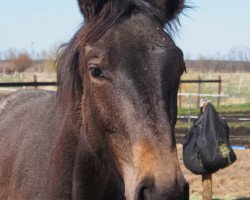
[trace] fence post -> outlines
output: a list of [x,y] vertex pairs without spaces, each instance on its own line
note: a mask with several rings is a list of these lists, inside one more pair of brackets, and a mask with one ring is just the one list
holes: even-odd
[[[202,185],[203,189],[202,196],[202,200],[212,200],[212,174],[202,174]],[[201,113],[204,113],[206,109],[206,107],[209,101],[207,100],[206,100],[202,102],[202,106]]]
[[199,108],[200,104],[200,98],[199,94],[201,93],[201,78],[202,77],[198,76],[198,89],[197,102],[197,108]]
[[[222,82],[221,77],[220,75],[218,78],[219,82],[218,85],[218,95],[221,95],[221,91],[222,87],[221,89]],[[220,106],[220,96],[218,96],[217,101],[217,106]]]
[[212,174],[208,174],[206,175],[202,175],[202,185],[203,187],[202,200],[212,200]]
[[35,75],[33,76],[35,87],[36,89],[37,87],[37,76]]

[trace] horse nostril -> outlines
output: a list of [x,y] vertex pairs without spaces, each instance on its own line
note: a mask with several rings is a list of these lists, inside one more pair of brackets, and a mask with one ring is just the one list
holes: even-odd
[[136,193],[135,200],[148,200],[153,198],[151,198],[153,191],[154,185],[153,180],[149,179],[146,179],[140,183],[136,190]]
[[177,198],[175,199],[182,200],[189,200],[189,186],[188,182],[185,181],[183,182],[180,184],[179,183],[179,187],[181,191],[177,192]]
[[184,196],[183,199],[184,200],[189,200],[189,186],[188,182],[185,182],[182,187]]
[[185,181],[181,181],[180,183],[176,182],[174,183],[173,187],[167,187],[171,185],[172,184],[159,187],[155,186],[153,179],[144,179],[138,186],[136,190],[135,196],[134,200],[168,200],[189,200],[189,184]]

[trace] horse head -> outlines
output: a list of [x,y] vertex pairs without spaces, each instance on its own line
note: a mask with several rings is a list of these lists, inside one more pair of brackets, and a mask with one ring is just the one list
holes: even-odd
[[[84,177],[91,183],[96,181],[105,182],[108,186],[101,192],[107,196],[99,199],[125,199],[130,200],[169,199],[188,199],[188,185],[183,176],[178,162],[174,130],[177,112],[177,94],[180,78],[185,68],[182,51],[176,46],[170,36],[166,31],[166,24],[171,25],[185,6],[183,0],[78,0],[79,7],[85,18],[84,25],[77,33],[69,45],[74,48],[75,54],[71,58],[73,64],[71,71],[74,80],[71,86],[64,80],[65,87],[70,88],[81,103],[82,121],[82,139],[86,145],[82,148],[86,151],[90,152],[85,161],[91,163],[91,167],[84,169],[89,171],[89,178]],[[99,178],[105,174],[109,174],[104,178]],[[111,193],[107,188],[112,188]],[[65,51],[65,55],[70,52]]]

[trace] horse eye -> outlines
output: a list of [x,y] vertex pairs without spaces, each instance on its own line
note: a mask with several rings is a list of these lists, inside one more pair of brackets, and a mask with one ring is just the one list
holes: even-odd
[[92,76],[94,77],[98,77],[103,76],[103,73],[101,69],[97,67],[90,67],[90,71]]

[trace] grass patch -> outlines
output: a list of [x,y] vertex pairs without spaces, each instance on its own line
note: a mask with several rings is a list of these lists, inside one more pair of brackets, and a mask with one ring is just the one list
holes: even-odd
[[[227,122],[227,125],[228,123],[230,129],[243,128],[249,128],[250,130],[250,122]],[[177,120],[176,127],[178,129],[188,129],[192,126],[193,122],[189,123],[187,122],[189,121]]]
[[0,82],[33,82],[34,80],[34,75],[38,76],[37,77],[37,81],[55,81],[56,79],[56,74],[54,73],[17,73],[13,75],[1,75],[0,78]]
[[250,130],[250,122],[228,122],[228,124],[230,128],[234,128],[234,129],[243,127],[244,128],[249,128]]
[[[247,115],[248,116],[250,117],[250,103],[246,103],[248,104],[233,105],[227,106],[220,106],[218,107],[214,105],[214,106],[217,111],[222,117],[226,116],[230,116],[235,117],[235,116],[240,117],[241,112],[242,113],[242,117]],[[178,115],[198,115],[199,113],[199,109],[197,108],[181,108],[179,109],[178,110]],[[236,114],[238,115],[235,115]]]
[[[221,94],[225,96],[220,98],[220,105],[225,105],[229,106],[237,104],[241,104],[250,103],[250,84],[249,86],[250,78],[250,73],[213,73],[211,72],[201,73],[193,71],[190,71],[182,76],[182,80],[198,80],[198,76],[203,80],[218,79],[218,76],[221,76],[222,83],[221,84]],[[216,97],[209,96],[209,94],[218,94],[218,90],[219,86],[218,83],[202,83],[199,89],[198,84],[188,84],[182,83],[180,89],[181,87],[181,93],[192,94],[196,93],[207,94],[209,99],[215,104],[218,102]],[[186,108],[191,107],[195,108],[197,105],[197,96],[190,96],[186,95],[188,96],[183,96],[178,98],[181,99],[181,106]],[[205,98],[204,96],[200,98]]]
[[246,111],[250,112],[250,103],[246,103],[248,104],[235,105],[225,106],[215,107],[217,111],[222,113],[235,112],[246,112]]

